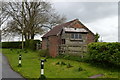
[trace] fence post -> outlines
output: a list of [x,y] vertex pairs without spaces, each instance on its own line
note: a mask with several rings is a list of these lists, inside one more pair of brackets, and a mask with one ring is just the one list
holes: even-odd
[[22,57],[20,53],[19,58],[19,60],[18,64],[19,62],[18,67],[21,67],[22,66],[21,63],[22,58],[20,57]]

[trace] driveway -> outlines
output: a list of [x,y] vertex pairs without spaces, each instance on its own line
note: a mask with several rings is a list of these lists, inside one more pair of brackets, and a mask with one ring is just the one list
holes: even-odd
[[[0,53],[0,58],[1,60],[0,60],[0,64],[2,62],[2,78],[7,78],[7,79],[3,79],[3,80],[13,80],[14,79],[14,80],[18,80],[19,79],[19,80],[26,80],[20,75],[17,72],[14,71],[10,67],[8,63],[8,62],[5,56]],[[2,59],[1,59],[2,56]],[[1,69],[0,70],[1,71]],[[10,78],[12,78],[10,79]],[[0,67],[1,68],[1,67]]]

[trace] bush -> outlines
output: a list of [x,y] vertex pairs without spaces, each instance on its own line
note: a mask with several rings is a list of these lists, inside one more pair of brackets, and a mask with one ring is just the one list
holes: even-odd
[[62,61],[61,61],[61,65],[67,65]]
[[39,52],[38,50],[38,55],[41,57],[45,57],[49,56],[49,54],[48,50],[40,50]]
[[32,50],[36,50],[36,46],[38,45],[35,44],[39,43],[40,45],[40,40],[35,40],[29,39],[31,40],[27,40],[25,43],[25,48],[28,49]]
[[59,65],[60,63],[61,62],[57,62],[56,65]]
[[116,65],[120,65],[120,43],[115,42],[117,43],[111,43],[101,42],[98,42],[94,43],[90,43],[88,46],[88,59],[94,61],[104,62],[105,64],[105,62],[108,63],[112,63]]
[[81,66],[80,68],[79,66],[78,71],[83,71],[84,70]]
[[[22,48],[22,42],[21,41],[16,41],[18,42],[2,42],[2,44],[0,42],[0,46],[1,44],[3,49],[4,48],[12,48],[21,49]],[[28,40],[25,42],[23,42],[24,44],[24,48],[34,50],[36,49],[36,44],[39,43],[40,45],[40,40]]]
[[69,62],[67,65],[67,68],[69,68],[73,67]]
[[[19,41],[17,42],[2,42],[2,48],[21,48],[23,46],[21,44],[23,43]],[[24,43],[25,43],[25,42],[24,41]]]

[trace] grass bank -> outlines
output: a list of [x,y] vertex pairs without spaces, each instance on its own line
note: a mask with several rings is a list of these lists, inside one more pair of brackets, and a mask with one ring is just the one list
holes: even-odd
[[[99,78],[118,78],[119,73],[118,72],[116,69],[107,68],[103,68],[95,66],[92,65],[88,63],[80,62],[69,60],[54,58],[48,58],[44,65],[46,66],[44,66],[45,72],[45,76],[48,78],[87,78],[94,75],[98,74],[102,74],[105,75]],[[38,56],[38,52],[29,51],[25,52],[25,51],[20,52],[19,53],[20,49],[3,49],[2,52],[8,59],[11,66],[15,71],[20,73],[23,77],[28,78],[39,78],[40,76],[40,57]],[[21,52],[22,56],[22,67],[18,67],[18,57]],[[67,69],[69,63],[72,67],[68,68]],[[63,62],[66,64],[62,65],[59,63]],[[57,62],[58,64],[56,64]]]

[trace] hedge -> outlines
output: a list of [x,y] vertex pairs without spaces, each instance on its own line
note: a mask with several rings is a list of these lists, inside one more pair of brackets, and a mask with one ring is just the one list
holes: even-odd
[[37,43],[40,44],[40,40],[35,40],[29,39],[31,40],[27,40],[25,43],[25,48],[33,50],[36,50]]
[[[2,48],[18,48],[18,49],[22,48],[22,43],[21,41],[18,41],[14,42],[2,42]],[[25,50],[26,48],[29,49],[35,50],[36,48],[36,44],[41,42],[39,41],[41,40],[28,40],[24,42],[23,41]]]
[[97,42],[95,43],[90,43],[88,46],[88,58],[91,60],[95,61],[106,62],[115,64],[120,65],[120,43],[116,42],[112,43],[101,42]]
[[[22,42],[18,41],[19,42],[2,42],[2,48],[21,48],[22,46]],[[25,43],[25,42],[24,41],[24,43]]]

